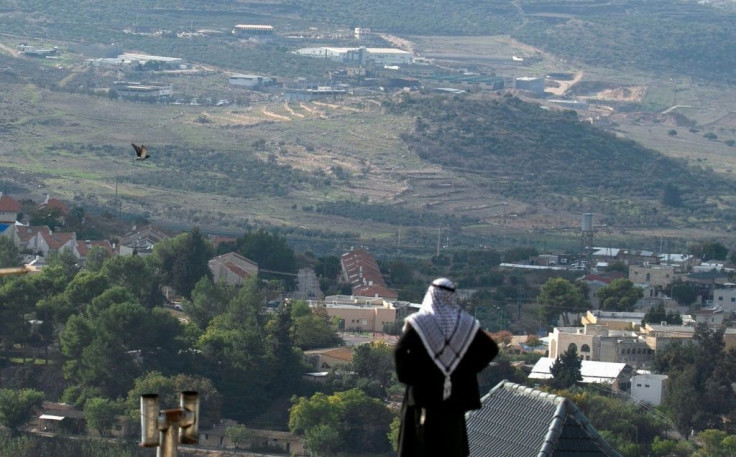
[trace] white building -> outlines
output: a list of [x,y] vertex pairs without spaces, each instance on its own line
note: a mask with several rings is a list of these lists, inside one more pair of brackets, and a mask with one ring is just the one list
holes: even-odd
[[243,284],[247,279],[258,275],[258,264],[252,261],[235,252],[231,252],[215,257],[208,261],[208,266],[213,275],[214,282],[224,281],[225,283],[238,286]]
[[234,74],[229,77],[229,84],[231,85],[247,87],[252,88],[267,85],[273,84],[274,80],[272,78],[258,75],[248,74]]
[[719,307],[727,312],[736,312],[736,288],[731,287],[725,288],[715,289],[713,293],[713,304]]
[[659,406],[662,402],[665,392],[666,384],[668,377],[667,375],[646,373],[634,375],[631,379],[631,396],[637,400],[643,401],[655,406]]
[[351,48],[343,47],[320,47],[316,48],[301,48],[294,53],[304,56],[324,58],[336,61],[342,61],[353,62],[361,64],[371,61],[378,65],[403,65],[410,64],[413,60],[413,54],[410,52],[392,48],[377,48],[355,47]]
[[241,37],[270,36],[274,34],[274,28],[272,25],[262,24],[239,24],[234,26],[231,34]]
[[[628,384],[630,380],[632,368],[625,363],[617,363],[583,360],[581,363],[581,369],[582,383],[594,383],[609,384],[621,390],[628,390]],[[534,366],[528,378],[544,380],[554,378],[550,370],[557,359],[542,356]]]

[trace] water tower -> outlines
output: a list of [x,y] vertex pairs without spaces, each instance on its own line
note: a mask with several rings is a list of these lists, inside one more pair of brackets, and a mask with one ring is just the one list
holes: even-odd
[[593,248],[594,235],[593,220],[593,213],[582,213],[581,234],[581,255],[585,257],[590,261],[590,257],[592,256]]

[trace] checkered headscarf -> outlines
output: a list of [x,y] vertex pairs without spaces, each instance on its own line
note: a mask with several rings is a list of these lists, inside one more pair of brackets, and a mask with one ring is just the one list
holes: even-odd
[[480,326],[477,320],[458,306],[455,297],[455,285],[447,278],[438,278],[432,282],[424,298],[420,310],[406,318],[406,322],[412,326],[421,338],[423,344],[437,366],[445,376],[445,399],[449,397],[451,386],[449,382],[449,377],[463,358],[475,335]]

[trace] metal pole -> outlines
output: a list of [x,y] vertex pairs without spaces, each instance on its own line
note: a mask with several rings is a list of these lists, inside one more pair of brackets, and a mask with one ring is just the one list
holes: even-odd
[[160,410],[158,394],[145,394],[141,396],[141,438],[140,447],[157,447],[157,457],[177,457],[178,443],[187,444],[196,444],[198,439],[199,398],[197,391],[185,391],[180,393],[180,408]]

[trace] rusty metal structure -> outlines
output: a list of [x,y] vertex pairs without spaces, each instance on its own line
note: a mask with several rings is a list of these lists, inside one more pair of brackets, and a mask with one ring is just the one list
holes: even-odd
[[192,391],[185,391],[180,393],[180,404],[178,408],[160,410],[159,396],[155,394],[143,394],[140,399],[141,423],[141,438],[140,447],[157,447],[157,457],[177,457],[178,444],[196,444],[198,440],[199,400],[198,392]]
[[34,271],[24,266],[22,267],[0,268],[0,277],[16,275],[21,275],[29,273],[32,271]]

